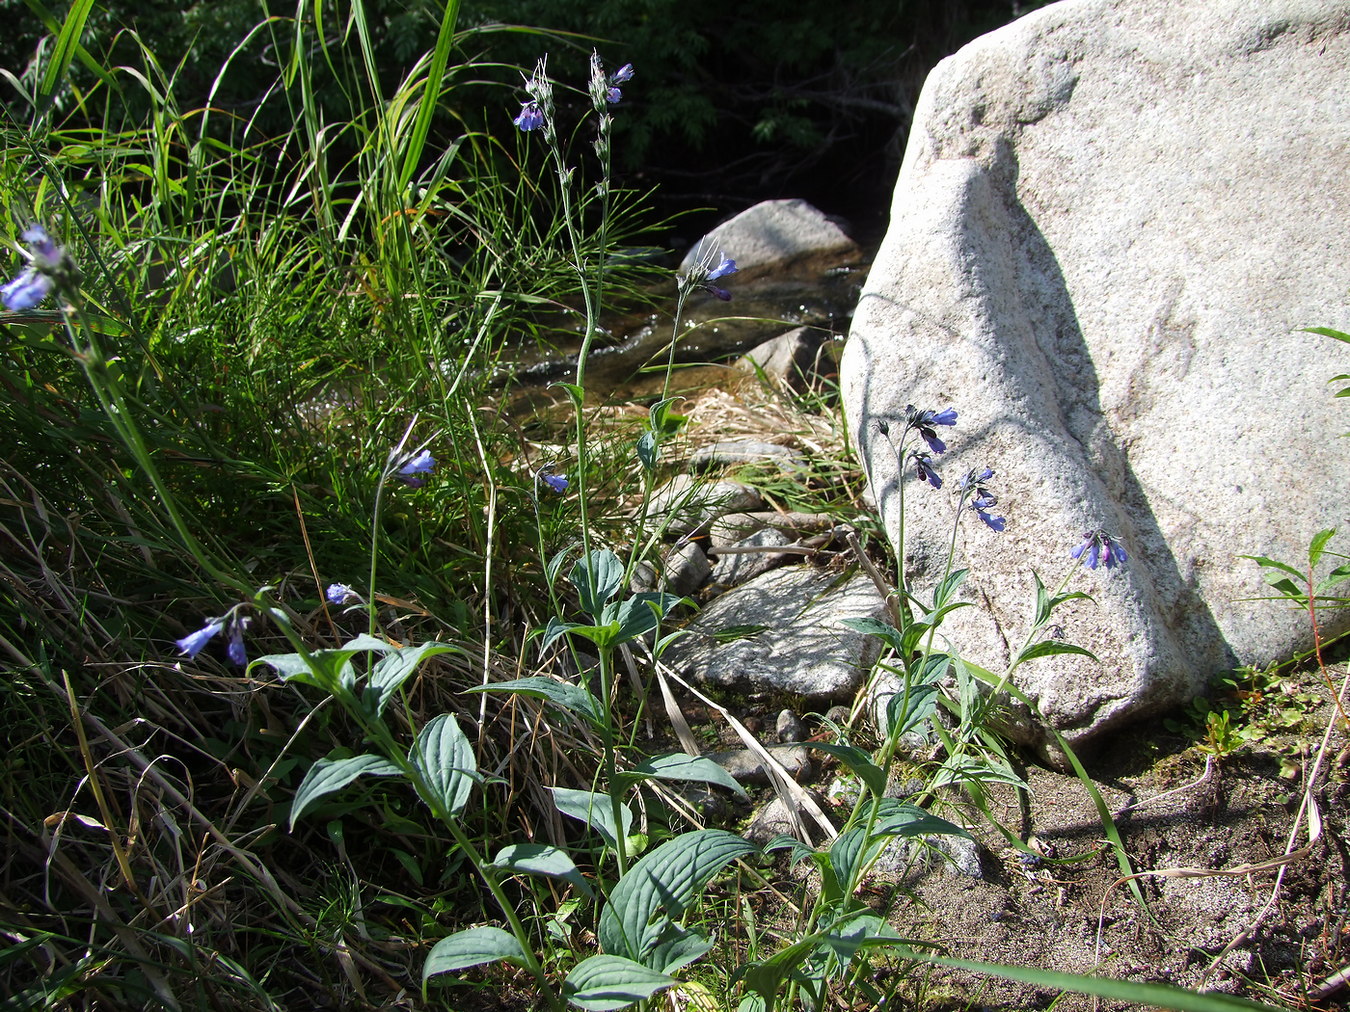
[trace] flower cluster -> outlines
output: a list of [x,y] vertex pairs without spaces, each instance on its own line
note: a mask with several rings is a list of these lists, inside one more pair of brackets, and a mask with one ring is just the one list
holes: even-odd
[[968,505],[987,526],[996,532],[1002,532],[1006,526],[1006,518],[992,516],[990,512],[999,500],[987,488],[985,483],[992,478],[994,473],[991,469],[986,468],[982,470],[972,469],[962,478],[960,484],[962,499],[962,507]]
[[189,658],[195,658],[208,643],[224,629],[228,628],[228,641],[226,652],[231,662],[239,666],[245,666],[247,662],[247,655],[244,643],[244,633],[249,620],[241,615],[237,607],[223,617],[209,619],[201,629],[176,641],[177,650]]
[[58,247],[41,225],[33,224],[22,233],[22,238],[29,244],[32,259],[27,267],[16,277],[0,288],[0,300],[9,311],[17,312],[36,308],[53,290],[63,287],[73,287],[79,276],[72,259],[66,251]]
[[678,285],[682,293],[697,290],[711,294],[722,301],[731,301],[731,292],[711,283],[738,271],[736,262],[720,252],[710,256],[706,255],[700,257],[687,273],[679,279]]
[[1108,570],[1119,564],[1124,564],[1128,557],[1124,549],[1115,538],[1102,529],[1098,528],[1086,532],[1081,543],[1070,552],[1072,558],[1081,561],[1090,569],[1095,570],[1101,562]]
[[954,426],[958,416],[956,411],[952,407],[940,412],[929,410],[920,411],[911,404],[906,406],[906,430],[915,429],[928,445],[933,453],[940,454],[945,453],[946,445],[938,437],[933,427],[937,425]]
[[513,121],[516,127],[525,132],[543,129],[547,138],[552,134],[553,92],[551,81],[547,77],[546,63],[547,57],[538,60],[534,73],[525,83],[525,89],[529,97],[522,105],[520,112]]

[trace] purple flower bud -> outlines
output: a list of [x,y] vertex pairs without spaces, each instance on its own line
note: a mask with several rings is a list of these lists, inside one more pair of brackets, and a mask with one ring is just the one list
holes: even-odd
[[622,100],[622,92],[618,87],[610,86],[605,90],[605,100],[610,104],[616,104]]
[[611,77],[611,82],[615,84],[622,84],[631,80],[634,75],[634,69],[632,63],[627,63],[620,67]]
[[210,640],[221,631],[224,623],[220,620],[211,620],[203,628],[176,641],[178,651],[190,658],[195,658]]
[[941,489],[942,480],[935,470],[930,455],[920,451],[913,451],[910,455],[917,477],[922,481],[926,481],[935,489]]

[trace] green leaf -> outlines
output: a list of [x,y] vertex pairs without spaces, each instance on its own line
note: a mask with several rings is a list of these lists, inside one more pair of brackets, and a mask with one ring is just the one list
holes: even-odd
[[605,604],[618,590],[622,582],[624,571],[623,565],[615,553],[607,549],[597,549],[576,563],[569,577],[578,592],[582,610],[598,619],[603,612]]
[[1311,333],[1332,338],[1343,342],[1350,343],[1350,335],[1340,331],[1328,328],[1316,327],[1312,328],[1302,328],[1303,332]]
[[659,450],[655,434],[651,431],[644,431],[636,442],[635,449],[636,454],[643,468],[648,471],[654,471],[659,457]]
[[1015,666],[1034,659],[1042,657],[1063,654],[1075,654],[1085,656],[1095,661],[1097,660],[1094,654],[1085,648],[1064,642],[1053,640],[1042,640],[1030,645],[1020,653],[1015,662]]
[[966,830],[915,805],[886,797],[881,803],[877,820],[873,828],[874,835],[907,838],[930,835],[946,835],[971,838]]
[[434,975],[503,960],[519,965],[525,965],[525,956],[517,938],[498,927],[482,926],[466,929],[441,939],[431,950],[424,964],[422,978],[424,983]]
[[598,929],[601,944],[606,952],[627,954],[634,959],[642,959],[661,933],[664,921],[678,917],[712,877],[736,858],[756,852],[755,844],[724,830],[708,829],[684,834],[660,845],[634,864],[611,891],[610,902],[601,913]]
[[525,874],[559,879],[567,882],[588,897],[594,896],[590,885],[569,856],[559,848],[538,844],[513,844],[502,848],[493,860],[493,865],[514,874]]
[[540,647],[541,651],[547,650],[558,638],[573,631],[584,628],[590,628],[581,623],[564,621],[556,616],[551,616],[543,633]]
[[584,388],[578,385],[570,383],[560,382],[555,385],[564,389],[572,403],[573,407],[578,411],[582,409],[584,402]]
[[593,721],[600,720],[601,710],[599,702],[586,688],[570,683],[559,681],[542,676],[532,676],[527,678],[471,687],[463,690],[467,693],[496,692],[508,692],[548,701],[570,712],[577,713]]
[[1302,580],[1305,576],[1300,571],[1285,563],[1265,557],[1246,555],[1239,555],[1239,558],[1245,558],[1255,562],[1259,565],[1266,568],[1275,568],[1292,576],[1298,580]]
[[339,760],[319,759],[312,765],[293,797],[289,826],[292,832],[297,821],[304,813],[325,796],[343,788],[362,775],[379,776],[396,776],[402,772],[397,765],[382,757],[367,754]]
[[641,592],[626,599],[620,604],[616,616],[619,626],[615,645],[633,640],[657,628],[661,619],[673,608],[683,600],[679,595],[661,592]]
[[672,973],[706,954],[713,946],[713,942],[701,933],[674,923],[667,923],[665,932],[658,940],[646,958],[646,964],[652,968],[664,973]]
[[863,827],[859,826],[842,832],[832,843],[828,852],[829,860],[841,897],[855,888],[865,868],[872,863],[886,843],[886,836],[869,835]]
[[572,1005],[594,1012],[606,1012],[627,1007],[677,983],[675,978],[648,968],[637,962],[615,955],[596,955],[582,961],[568,974],[562,993]]
[[1321,530],[1312,538],[1309,548],[1309,563],[1310,569],[1316,567],[1322,556],[1326,545],[1336,533],[1335,528]]
[[430,641],[411,648],[394,649],[374,665],[370,675],[367,692],[367,705],[373,706],[373,712],[377,715],[381,714],[392,696],[426,658],[447,653],[463,653],[457,646]]
[[899,630],[887,623],[868,617],[858,617],[840,619],[842,625],[857,632],[878,637],[895,651],[901,651],[901,636]]
[[953,571],[941,580],[934,589],[933,606],[933,611],[937,613],[943,613],[951,598],[964,581],[968,573],[968,569],[962,568]]
[[54,102],[62,80],[66,75],[73,58],[81,48],[81,38],[88,18],[94,5],[93,0],[76,0],[70,6],[49,56],[46,68],[38,88],[38,114],[44,115]]
[[935,711],[940,688],[932,684],[912,685],[907,697],[903,691],[897,692],[888,700],[886,709],[888,737],[893,735],[896,739],[916,729],[926,721]]
[[356,674],[349,660],[357,654],[373,652],[387,653],[397,649],[386,641],[362,634],[338,648],[318,650],[305,654],[296,653],[264,656],[257,659],[254,664],[267,664],[275,669],[282,681],[296,681],[334,692],[342,685],[349,689],[355,686]]
[[619,831],[627,838],[634,817],[626,805],[620,805],[620,817],[623,824],[621,828],[614,825],[611,799],[608,794],[554,787],[549,789],[553,792],[555,807],[563,814],[587,824],[598,832],[610,847],[617,848]]
[[853,772],[859,776],[874,796],[881,797],[885,792],[887,778],[885,771],[874,764],[869,754],[855,746],[844,744],[835,744],[819,742],[808,742],[809,747],[830,754],[842,762]]
[[743,796],[747,796],[741,785],[721,766],[708,757],[695,757],[680,752],[651,758],[625,772],[622,776],[635,780],[652,778],[673,781],[689,781],[715,784],[729,789]]
[[1102,977],[944,957],[900,949],[896,954],[908,960],[957,968],[1029,984],[1049,991],[1067,991],[1098,996],[1139,1006],[1169,1009],[1179,1012],[1275,1012],[1276,1007],[1212,992],[1200,993],[1165,984],[1114,980]]
[[409,762],[422,773],[428,789],[433,792],[435,801],[444,806],[451,815],[457,814],[467,802],[477,775],[477,762],[472,746],[451,714],[442,714],[429,722],[424,726],[408,756]]

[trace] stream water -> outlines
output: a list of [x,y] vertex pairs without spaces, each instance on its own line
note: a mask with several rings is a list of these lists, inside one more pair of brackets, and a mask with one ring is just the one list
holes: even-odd
[[[592,347],[586,370],[587,398],[598,403],[648,399],[658,396],[664,382],[665,364],[671,359],[679,368],[676,384],[681,392],[717,385],[726,377],[726,364],[760,344],[797,327],[814,327],[838,341],[846,334],[868,264],[861,262],[809,273],[786,272],[735,285],[732,277],[733,300],[728,303],[698,292],[688,300],[671,356],[672,321],[675,305],[674,285],[661,300],[663,310],[644,314],[603,318],[601,339]],[[579,336],[545,351],[530,349],[521,351],[506,394],[513,409],[537,403],[552,383],[575,381]]]

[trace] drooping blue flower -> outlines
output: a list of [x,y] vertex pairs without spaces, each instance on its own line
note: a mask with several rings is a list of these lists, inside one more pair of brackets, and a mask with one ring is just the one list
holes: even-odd
[[734,260],[721,253],[715,267],[708,258],[702,258],[681,282],[681,287],[688,286],[708,293],[723,301],[731,301],[731,293],[725,289],[710,283],[736,272],[738,268]]
[[958,417],[955,409],[949,408],[939,412],[928,410],[920,411],[911,404],[906,406],[906,427],[916,429],[934,453],[939,454],[945,453],[946,445],[937,436],[933,426],[937,425],[954,426]]
[[1102,529],[1098,528],[1084,533],[1082,542],[1071,551],[1071,557],[1081,561],[1090,569],[1096,569],[1100,563],[1109,569],[1118,564],[1124,564],[1128,557],[1125,551],[1116,539]]
[[514,125],[522,131],[532,131],[543,127],[545,123],[545,115],[539,103],[532,99],[523,103],[521,111],[513,121]]
[[359,600],[359,595],[347,585],[339,583],[333,583],[326,589],[325,596],[329,603],[335,605],[342,605],[354,600]]
[[434,468],[436,461],[426,449],[422,449],[418,454],[404,464],[399,470],[397,475],[403,482],[411,487],[418,488],[422,487],[425,481],[416,475],[428,473]]
[[226,653],[231,662],[239,666],[247,666],[247,655],[244,643],[244,633],[246,622],[243,618],[237,617],[231,623]]
[[936,473],[930,453],[921,451],[911,451],[910,458],[918,478],[929,483],[935,489],[940,489],[942,485],[941,477]]
[[43,226],[35,223],[21,233],[22,238],[30,245],[34,258],[34,262],[38,269],[49,272],[55,272],[61,268],[64,255],[62,250],[57,246]]
[[993,477],[993,470],[986,468],[982,470],[972,469],[961,479],[960,484],[963,505],[968,504],[975,512],[978,518],[991,529],[997,532],[1003,532],[1006,527],[1006,518],[992,516],[990,512],[997,503],[997,497],[985,487],[985,483]]
[[211,619],[203,628],[176,641],[178,651],[190,658],[195,658],[208,642],[218,634],[223,627],[223,621],[219,619]]
[[45,228],[38,224],[32,224],[20,234],[30,248],[32,260],[19,275],[0,288],[0,300],[9,311],[17,312],[35,308],[60,284],[74,285],[79,277],[73,261],[51,238]]
[[541,471],[539,475],[539,480],[550,488],[554,493],[561,494],[565,493],[569,485],[568,476]]
[[54,286],[53,278],[30,267],[0,288],[0,299],[8,310],[12,312],[25,311],[36,307],[50,294]]

